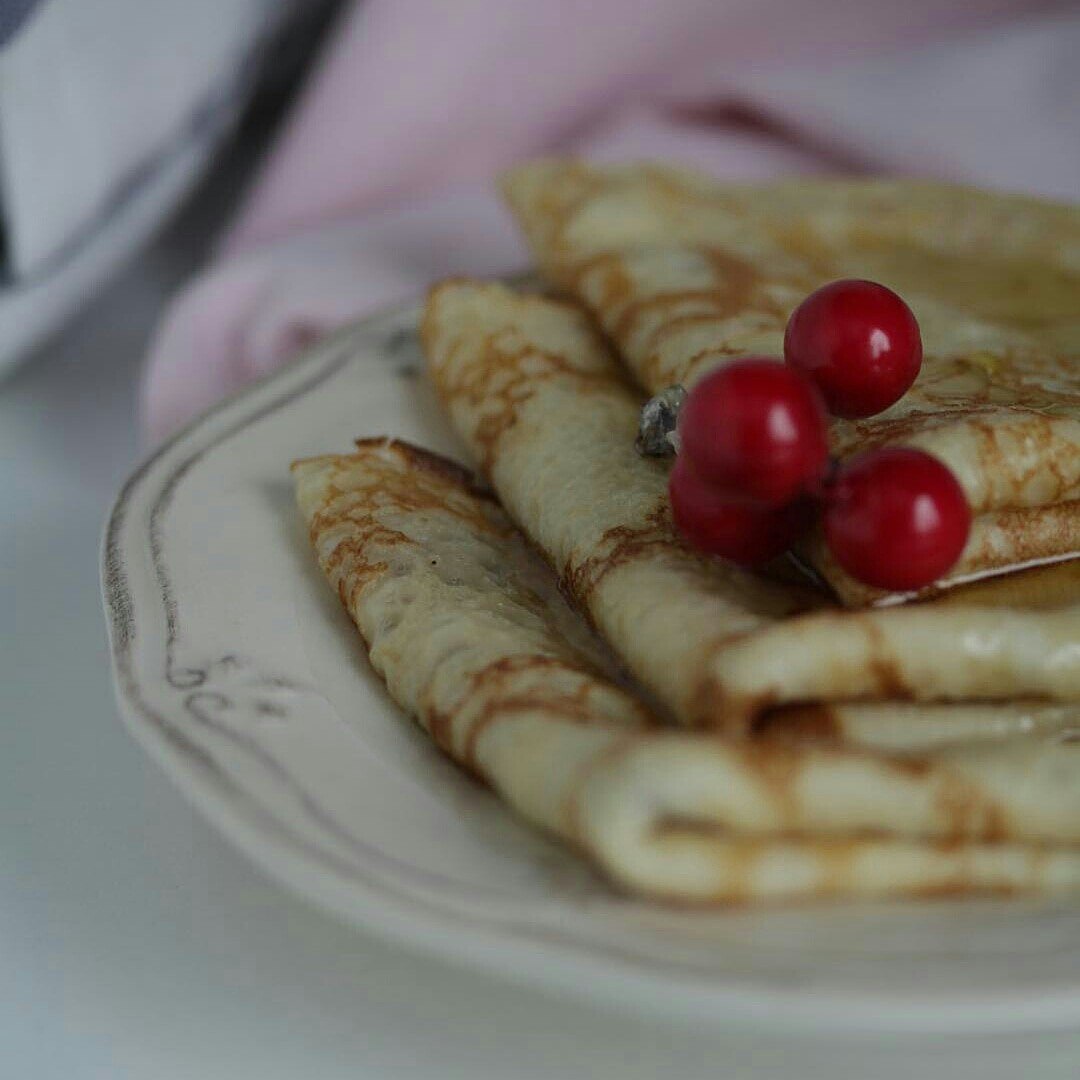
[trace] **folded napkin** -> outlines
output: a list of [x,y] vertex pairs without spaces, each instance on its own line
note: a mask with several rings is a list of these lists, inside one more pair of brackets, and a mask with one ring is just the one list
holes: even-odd
[[603,160],[661,156],[685,161],[731,181],[826,171],[920,173],[1061,197],[1077,197],[1080,173],[1079,16],[1065,4],[988,0],[802,4],[792,0],[707,4],[689,0],[608,0],[583,6],[566,0],[476,0],[450,5],[428,0],[369,0],[351,9],[222,248],[221,259],[175,299],[151,348],[142,394],[144,427],[157,440],[218,398],[290,358],[304,343],[360,313],[416,290],[447,272],[489,273],[519,265],[524,256],[490,190],[493,173],[523,156],[559,148]]

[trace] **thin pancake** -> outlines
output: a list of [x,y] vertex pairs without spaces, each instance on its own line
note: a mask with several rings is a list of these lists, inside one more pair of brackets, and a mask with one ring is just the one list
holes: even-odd
[[[653,166],[598,168],[552,159],[525,166],[505,177],[505,192],[545,275],[585,305],[616,344],[636,379],[651,393],[675,383],[692,384],[701,374],[732,356],[754,353],[781,355],[783,332],[789,312],[810,290],[835,277],[868,277],[894,287],[909,301],[921,322],[925,351],[923,370],[913,389],[889,411],[864,421],[835,423],[831,436],[840,456],[887,443],[919,446],[946,461],[959,478],[979,519],[971,543],[948,580],[964,580],[1021,565],[1074,556],[1080,551],[1080,209],[942,185],[896,181],[798,181],[751,188],[721,186],[695,174]],[[853,581],[816,546],[809,553],[844,601],[855,606],[884,598]]]
[[1036,697],[1080,701],[1080,595],[1062,596],[1063,607],[1034,611],[929,603],[851,613],[823,607],[821,597],[760,580],[720,560],[703,558],[688,550],[672,530],[666,490],[667,463],[638,456],[632,446],[639,402],[584,316],[575,307],[490,284],[449,281],[432,292],[425,312],[423,338],[434,380],[454,424],[513,517],[554,566],[565,587],[630,670],[683,723],[744,732],[760,711],[779,704],[867,699],[958,700]]
[[657,727],[639,703],[606,676],[604,652],[586,633],[554,588],[554,578],[497,507],[456,465],[403,443],[368,439],[353,454],[310,459],[293,465],[298,498],[319,563],[367,642],[371,660],[397,702],[420,722],[445,751],[489,782],[521,815],[575,845],[624,886],[658,897],[700,902],[834,895],[897,895],[1066,888],[1080,882],[1080,786],[1075,783],[1080,747],[1033,739],[1017,747],[958,747],[929,754],[897,756],[838,749],[735,745],[707,735],[676,734]]

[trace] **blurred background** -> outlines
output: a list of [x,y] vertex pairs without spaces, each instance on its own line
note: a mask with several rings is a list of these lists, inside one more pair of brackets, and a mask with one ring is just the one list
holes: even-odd
[[[98,582],[98,540],[109,502],[138,458],[217,399],[278,366],[330,329],[452,272],[491,273],[521,267],[525,256],[493,193],[494,172],[523,156],[556,150],[603,159],[670,157],[736,181],[815,173],[923,175],[1070,200],[1080,198],[1080,4],[1002,0],[553,0],[0,0],[0,1048],[11,1075],[38,1077],[452,1076],[653,1075],[714,1076],[720,1060],[733,1076],[788,1075],[789,1050],[765,1040],[684,1036],[566,1006],[403,954],[334,925],[268,886],[199,822],[121,731],[112,700]],[[1067,1038],[982,1042],[975,1066],[980,1076],[1075,1076],[1080,1042]],[[844,1049],[851,1076],[912,1076],[912,1049]],[[966,1075],[973,1050],[943,1041],[925,1045],[927,1075]],[[837,1049],[802,1048],[800,1076],[838,1076]]]
[[329,328],[389,300],[416,292],[438,273],[505,270],[524,259],[493,194],[494,173],[522,157],[558,150],[604,160],[662,156],[738,181],[808,173],[919,175],[1071,199],[1080,187],[1080,85],[1074,59],[1080,44],[1080,6],[1061,0],[863,0],[457,0],[187,0],[182,5],[161,0],[1,0],[0,36],[0,374],[26,358],[163,231],[183,202],[214,202],[216,208],[159,249],[187,248],[199,273],[173,285],[151,341],[139,391],[140,422],[147,443],[163,437],[220,397],[279,364]]

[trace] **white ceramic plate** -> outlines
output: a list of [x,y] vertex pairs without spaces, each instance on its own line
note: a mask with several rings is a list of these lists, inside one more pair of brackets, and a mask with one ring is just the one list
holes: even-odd
[[754,1022],[799,1029],[945,1031],[1059,1028],[1080,1024],[1080,901],[946,902],[693,913],[653,907],[615,895],[579,860],[517,822],[490,794],[458,771],[393,707],[365,660],[355,631],[316,568],[293,502],[288,466],[295,457],[348,449],[354,436],[390,433],[451,453],[459,451],[424,379],[415,331],[417,309],[413,305],[381,314],[339,335],[274,377],[205,416],[153,456],[128,480],[109,521],[104,548],[104,588],[120,707],[134,734],[205,815],[269,874],[320,906],[363,926],[519,980],[717,1025]]

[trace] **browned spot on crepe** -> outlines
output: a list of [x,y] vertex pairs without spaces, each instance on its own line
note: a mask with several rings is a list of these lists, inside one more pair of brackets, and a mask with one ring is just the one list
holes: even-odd
[[617,567],[650,551],[683,549],[684,545],[674,533],[666,498],[647,516],[646,523],[640,527],[620,526],[605,531],[599,543],[600,552],[568,568],[559,581],[565,592],[586,610],[591,595],[605,576]]
[[[1080,550],[1080,503],[1070,502],[1048,507],[1011,509],[997,512],[995,523],[995,531],[1000,543],[1006,545],[1016,563],[1044,558],[1046,550],[1066,552]],[[992,550],[988,549],[968,558],[967,572],[978,573],[996,569],[999,561]]]
[[1000,806],[964,779],[956,776],[949,776],[943,782],[936,799],[936,805],[948,824],[948,835],[958,839],[975,837],[990,842],[999,842],[1007,835],[1006,818]]
[[910,756],[897,755],[888,758],[889,766],[893,771],[905,777],[918,779],[927,775],[934,766],[928,758],[914,755]]
[[[413,444],[390,439],[398,453],[415,468],[449,481],[463,489],[471,495],[493,503],[497,502],[494,493],[488,488],[478,483],[475,475],[461,464],[446,457]],[[378,447],[389,442],[385,436],[375,438],[359,438],[354,440],[355,447],[359,450]],[[428,506],[445,506],[445,499],[441,503],[430,499]]]
[[912,696],[910,689],[899,672],[895,659],[890,654],[881,629],[877,623],[866,618],[863,622],[865,635],[870,647],[870,654],[867,664],[878,690],[878,696],[884,699],[906,700]]
[[[443,480],[451,479],[471,495],[493,504],[492,495],[478,488],[468,472],[450,461],[416,447],[384,438],[360,440],[357,444],[361,449],[380,446],[392,447],[395,454],[411,463],[414,469],[414,482],[405,490],[397,482],[394,467],[372,456],[369,487],[373,505],[357,503],[355,492],[343,493],[331,482],[325,507],[314,515],[308,528],[313,546],[321,532],[348,523],[351,534],[339,542],[325,560],[324,569],[331,579],[337,578],[337,593],[346,606],[373,580],[385,572],[388,565],[383,561],[370,561],[365,552],[374,545],[384,548],[410,542],[402,533],[383,524],[371,509],[393,484],[392,506],[396,510],[435,510],[459,516],[483,532],[510,535],[510,526],[496,524],[493,518],[477,512],[473,504],[463,501],[447,500]],[[346,563],[349,568],[349,575],[339,573]],[[431,484],[425,482],[425,475],[434,478]]]
[[751,736],[766,741],[784,742],[793,745],[840,745],[843,741],[843,727],[832,708],[824,704],[781,707],[767,711],[757,717],[751,728]]
[[[521,406],[531,398],[542,384],[556,374],[574,379],[582,392],[595,385],[603,386],[607,380],[575,367],[565,356],[540,349],[531,344],[514,348],[511,330],[503,330],[485,335],[476,359],[470,364],[447,364],[448,368],[456,371],[456,377],[439,380],[435,389],[446,403],[459,397],[475,405],[483,404],[488,408],[475,428],[474,438],[479,446],[479,465],[484,475],[489,477],[501,439],[516,424]],[[433,333],[431,322],[436,304],[430,302],[421,329],[421,338],[427,343]],[[455,284],[451,281],[443,283],[432,290],[432,299],[436,299],[440,288]],[[459,346],[451,348],[451,356],[455,355]]]
[[785,828],[789,828],[797,819],[796,782],[805,761],[805,755],[796,749],[779,744],[766,745],[758,742],[734,742],[730,745],[747,771],[757,779],[767,791],[774,806],[781,816]]
[[[474,772],[479,772],[476,760],[477,745],[485,730],[502,716],[531,710],[545,710],[562,719],[583,723],[595,722],[597,713],[590,708],[589,697],[595,686],[596,673],[562,658],[530,654],[504,658],[475,674],[462,702],[479,695],[485,695],[485,701],[478,715],[471,720],[460,756],[463,764]],[[550,690],[532,683],[526,688],[514,690],[514,677],[525,671],[546,670],[582,675],[577,689],[569,693],[562,690]]]
[[[923,885],[912,889],[910,893],[913,899],[938,900],[959,898],[971,895],[971,889],[962,870],[953,870],[948,880]],[[998,884],[994,886],[984,886],[982,891],[985,895],[1006,897],[1018,894],[1021,890],[1004,884]]]
[[601,252],[560,271],[561,275],[568,283],[571,290],[579,289],[586,278],[599,279],[599,299],[605,308],[621,306],[633,292],[633,283],[626,271],[621,254],[617,252]]

